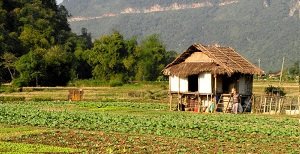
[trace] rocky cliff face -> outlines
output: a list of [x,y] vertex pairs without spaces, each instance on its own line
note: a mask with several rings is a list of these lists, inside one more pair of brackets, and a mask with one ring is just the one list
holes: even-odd
[[265,8],[266,8],[270,7],[271,3],[271,0],[263,0],[263,4]]
[[221,7],[234,4],[239,2],[239,0],[220,0],[218,3],[214,2],[214,3],[210,0],[203,0],[205,1],[190,3],[181,3],[177,2],[169,4],[170,5],[162,5],[158,3],[151,6],[139,7],[130,7],[124,8],[120,11],[118,12],[112,11],[114,12],[108,12],[99,16],[87,17],[89,16],[73,16],[69,18],[69,22],[76,22],[89,20],[105,18],[106,17],[113,17],[118,16],[122,14],[142,14],[159,12],[174,11],[190,9],[196,9],[216,6]]
[[298,14],[300,20],[300,0],[293,0],[291,4],[289,15],[289,16],[293,16]]
[[262,61],[261,65],[266,71],[270,70],[274,71],[280,69],[281,63],[277,61],[283,57],[289,58],[289,62],[293,63],[299,59],[299,52],[300,46],[299,39],[300,33],[299,29],[300,25],[300,12],[300,0],[108,0],[65,0],[63,3],[73,16],[69,19],[71,27],[74,32],[80,33],[82,27],[86,27],[94,39],[104,34],[110,33],[113,29],[119,31],[127,37],[137,36],[139,39],[151,34],[159,34],[164,42],[168,50],[172,50],[180,52],[186,49],[186,47],[196,42],[200,42],[206,44],[219,44],[235,48],[254,63],[255,63],[259,57]]
[[[132,6],[125,7],[118,11],[105,12],[96,16],[88,16],[84,15],[80,16],[73,16],[69,18],[69,22],[77,22],[89,20],[99,19],[109,17],[114,17],[118,16],[122,14],[142,14],[160,12],[172,11],[176,11],[190,9],[196,9],[208,7],[222,7],[230,5],[233,5],[237,3],[240,3],[240,0],[201,0],[203,1],[195,2],[191,2],[187,3],[183,2],[177,2],[171,3],[167,5],[161,5],[160,3],[152,4],[154,5],[140,7]],[[290,10],[289,12],[289,16],[293,16],[298,15],[300,20],[300,0],[291,0]],[[272,0],[262,0],[262,4],[264,8],[268,8],[272,5]],[[65,0],[63,4],[68,6],[68,3],[72,3],[73,2],[69,0]]]

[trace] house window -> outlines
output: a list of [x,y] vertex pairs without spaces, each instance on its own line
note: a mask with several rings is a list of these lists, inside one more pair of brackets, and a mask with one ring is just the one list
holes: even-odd
[[197,92],[198,90],[198,75],[192,75],[188,77],[188,91],[193,92]]

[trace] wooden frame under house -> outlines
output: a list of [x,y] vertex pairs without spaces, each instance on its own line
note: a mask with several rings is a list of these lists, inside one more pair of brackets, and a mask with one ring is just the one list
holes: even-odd
[[169,77],[170,110],[172,106],[172,98],[178,96],[178,110],[191,110],[200,112],[205,111],[220,111],[225,112],[230,111],[232,104],[230,95],[232,88],[236,89],[240,95],[240,101],[243,107],[243,112],[246,110],[251,110],[251,100],[253,84],[253,75],[259,75],[264,74],[262,70],[254,65],[244,58],[233,49],[229,47],[222,47],[214,45],[211,46],[199,44],[194,44],[164,68],[163,73]]

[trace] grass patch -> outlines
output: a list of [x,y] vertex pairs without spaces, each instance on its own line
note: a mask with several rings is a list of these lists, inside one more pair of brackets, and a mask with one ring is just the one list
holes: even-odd
[[7,142],[0,142],[0,152],[11,153],[49,153],[49,152],[54,153],[70,153],[79,152],[83,152],[83,150],[74,149],[70,148],[65,148],[53,146],[44,145],[34,144],[15,143]]
[[49,97],[34,97],[36,98],[32,98],[31,101],[39,102],[46,101],[53,101],[53,99]]
[[41,129],[43,128],[37,128],[26,126],[13,126],[4,124],[0,124],[0,140],[3,139],[11,137],[24,135],[31,134],[41,133],[50,130],[46,128]]
[[65,148],[55,146],[43,145],[39,144],[19,143],[19,141],[15,141],[11,142],[11,138],[16,138],[24,136],[29,136],[36,135],[48,132],[51,130],[48,128],[41,128],[25,126],[8,125],[4,124],[0,124],[0,153],[18,153],[16,154],[23,153],[54,153],[68,153],[81,152],[85,151],[81,149]]

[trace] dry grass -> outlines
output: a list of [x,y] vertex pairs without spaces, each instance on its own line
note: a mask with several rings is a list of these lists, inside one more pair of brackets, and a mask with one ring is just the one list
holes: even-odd
[[[78,87],[78,89],[83,89],[84,93],[83,98],[85,100],[117,100],[140,101],[159,101],[164,100],[167,96],[167,91],[168,83],[151,83],[147,84],[130,84],[119,87]],[[56,88],[50,87],[49,88],[45,87],[44,88],[38,87],[40,88],[23,88],[23,92],[1,93],[0,92],[0,96],[20,97],[24,97],[28,100],[32,100],[36,98],[49,98],[53,100],[67,100],[68,98],[69,89],[74,89],[77,87],[60,87]]]
[[[153,84],[154,83],[142,84],[130,84],[119,87],[77,87],[84,90],[83,100],[114,100],[135,101],[142,101],[151,102],[155,101],[162,102],[168,102],[168,94],[167,96],[168,88],[168,84],[166,81],[165,83]],[[25,97],[27,101],[36,98],[49,98],[53,100],[68,100],[68,89],[74,89],[74,87],[60,87],[58,88],[54,88],[26,89],[21,92],[5,93],[1,93],[0,96]],[[270,85],[276,86],[280,86],[279,82],[261,81],[255,81],[253,87],[253,94],[259,95],[264,94],[264,89]],[[286,83],[281,84],[288,96],[299,96],[299,88],[298,83],[294,82],[295,83],[290,83],[284,82]]]
[[296,82],[284,82],[280,84],[279,81],[255,81],[253,85],[253,93],[259,95],[265,94],[264,93],[265,88],[269,86],[270,85],[277,87],[282,87],[287,94],[287,96],[299,96],[300,94],[299,88],[300,88],[298,83]]

